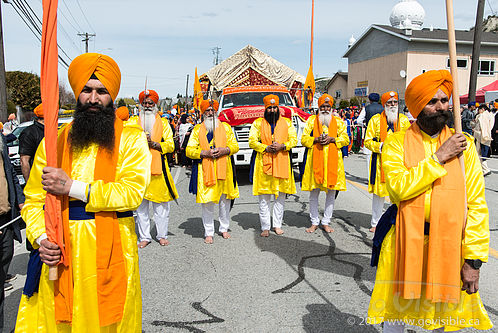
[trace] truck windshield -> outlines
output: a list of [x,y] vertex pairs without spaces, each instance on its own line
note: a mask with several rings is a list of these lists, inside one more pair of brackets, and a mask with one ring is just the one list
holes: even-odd
[[286,106],[293,106],[292,99],[288,93],[278,92],[246,92],[242,93],[235,93],[223,96],[222,108],[228,108],[240,106],[246,106],[263,105],[263,99],[266,95],[273,94],[279,96],[279,105]]

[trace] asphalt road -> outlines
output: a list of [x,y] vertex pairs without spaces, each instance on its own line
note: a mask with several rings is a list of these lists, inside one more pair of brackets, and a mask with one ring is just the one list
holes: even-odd
[[[336,201],[332,226],[336,231],[328,235],[320,231],[308,235],[304,229],[309,225],[308,194],[300,191],[288,197],[285,204],[284,235],[261,238],[260,233],[257,198],[253,196],[247,170],[237,172],[241,195],[232,209],[231,239],[225,240],[216,235],[212,245],[204,245],[200,205],[195,203],[195,197],[188,193],[189,176],[187,170],[178,167],[171,170],[181,197],[171,205],[169,246],[163,248],[156,242],[139,251],[143,304],[143,332],[379,332],[382,327],[365,325],[365,318],[375,278],[375,270],[369,266],[372,234],[368,231],[371,211],[371,196],[366,190],[366,164],[364,155],[351,155],[344,160],[349,190],[340,193]],[[484,304],[493,322],[498,323],[498,292],[497,286],[498,265],[498,159],[487,162],[494,171],[486,180],[486,197],[490,212],[491,246],[489,262],[481,269],[480,293]],[[5,316],[5,332],[10,332],[14,325],[28,258],[24,245],[17,245],[10,271],[19,277],[13,282],[15,289],[6,293]],[[320,198],[320,212],[323,213],[324,198],[323,193]],[[410,327],[411,333],[424,331]],[[498,332],[497,327],[490,332]]]

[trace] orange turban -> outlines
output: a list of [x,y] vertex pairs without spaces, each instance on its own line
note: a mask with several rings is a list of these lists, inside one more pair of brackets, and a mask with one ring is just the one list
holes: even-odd
[[10,113],[12,114],[9,114],[8,118],[9,122],[11,120],[15,120],[16,117],[14,113]]
[[218,111],[219,105],[218,101],[214,100],[202,100],[201,104],[200,105],[200,112],[201,116],[211,105],[213,107],[215,111]]
[[4,123],[0,122],[0,132],[3,128],[3,124]]
[[140,92],[139,97],[139,101],[141,105],[147,96],[149,98],[156,104],[157,104],[159,100],[159,97],[156,91],[148,89],[148,90]]
[[494,102],[494,108],[497,109],[498,109],[498,102]]
[[279,97],[275,95],[271,94],[266,96],[263,98],[264,106],[265,104],[265,109],[269,107],[270,106],[278,106],[279,104]]
[[452,94],[453,82],[450,72],[446,70],[430,70],[414,78],[407,87],[405,94],[405,102],[411,114],[416,118],[427,104],[434,96],[439,89],[440,89],[450,98]]
[[36,117],[40,118],[44,118],[44,116],[42,104],[39,104],[33,111],[36,116]]
[[333,97],[331,95],[327,94],[323,94],[318,100],[318,107],[321,107],[324,103],[328,102],[331,107],[333,107],[334,101]]
[[385,93],[381,96],[381,102],[382,106],[385,106],[385,103],[390,99],[394,97],[397,101],[399,99],[398,94],[398,93],[393,91],[389,91]]
[[129,118],[129,111],[127,107],[125,106],[120,106],[116,111],[116,116],[120,119],[124,121],[127,121]]
[[121,73],[119,67],[113,59],[106,55],[95,53],[84,53],[74,59],[71,63],[68,70],[68,79],[77,100],[83,88],[89,80],[93,73],[105,87],[114,101],[117,96],[120,88],[121,78]]

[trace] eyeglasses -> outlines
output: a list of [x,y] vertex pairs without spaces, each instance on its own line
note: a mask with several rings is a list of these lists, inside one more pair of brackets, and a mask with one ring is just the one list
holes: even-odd
[[389,101],[385,103],[387,104],[385,105],[390,106],[396,106],[398,105],[398,101]]

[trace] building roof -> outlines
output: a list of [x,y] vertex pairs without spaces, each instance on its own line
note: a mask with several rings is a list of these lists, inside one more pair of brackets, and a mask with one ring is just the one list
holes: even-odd
[[348,72],[336,72],[332,78],[330,79],[325,87],[326,90],[328,90],[333,83],[337,80],[337,78],[341,77],[342,78],[346,81],[348,81]]
[[[347,57],[355,48],[371,31],[375,29],[401,39],[411,42],[442,43],[448,43],[448,34],[447,29],[439,29],[425,28],[421,30],[412,30],[398,29],[388,25],[383,25],[373,24],[362,35],[346,52],[342,57]],[[475,32],[467,30],[455,30],[456,44],[466,44],[473,45],[474,33]],[[498,32],[483,32],[481,45],[490,46],[498,46]]]

